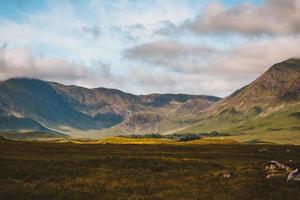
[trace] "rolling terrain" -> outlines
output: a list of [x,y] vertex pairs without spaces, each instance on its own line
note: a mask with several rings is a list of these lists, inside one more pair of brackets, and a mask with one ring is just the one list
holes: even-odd
[[[90,144],[81,144],[42,142],[29,142],[0,140],[0,199],[129,199],[178,199],[182,200],[201,199],[299,199],[300,188],[298,183],[288,183],[285,176],[278,176],[270,179],[266,178],[265,164],[272,160],[276,160],[283,163],[293,160],[298,164],[300,161],[299,156],[300,150],[299,146],[273,145],[248,145],[244,144],[202,145],[187,144],[183,145],[154,144],[150,145]],[[223,177],[229,172],[233,174],[230,178]],[[260,149],[268,149],[264,152]]]
[[[30,138],[33,134],[33,138],[66,137],[76,137],[93,139],[112,136],[138,134],[150,134],[199,133],[217,132],[231,135],[233,139],[244,142],[272,142],[293,143],[300,140],[300,81],[300,59],[289,59],[273,66],[253,82],[222,99],[212,96],[177,94],[163,94],[135,95],[123,92],[115,89],[99,88],[90,89],[72,85],[68,86],[63,84],[33,79],[21,78],[11,79],[0,83],[0,130],[2,135],[10,138]],[[31,135],[24,135],[24,133],[31,133]]]
[[299,115],[300,111],[300,59],[290,59],[273,66],[261,76],[253,82],[237,91],[208,108],[202,111],[198,117],[196,123],[181,132],[204,132],[215,131],[226,132],[233,134],[244,135],[240,137],[243,141],[259,139],[273,140],[280,139],[292,140],[300,139],[300,119]]
[[[176,110],[180,109],[181,114],[184,114],[181,107],[190,100],[196,100],[196,105],[203,110],[220,99],[216,97],[199,95],[171,94],[134,95],[114,89],[98,88],[91,89],[75,86],[68,86],[56,83],[33,79],[23,78],[15,78],[0,83],[0,129],[6,137],[13,131],[12,138],[19,132],[24,135],[25,132],[40,132],[39,136],[43,137],[42,133],[48,133],[44,135],[48,138],[51,134],[56,137],[65,135],[83,137],[98,137],[129,132],[138,132],[142,133],[153,132],[161,132],[161,123],[167,121],[171,121],[168,116],[172,116],[176,114]],[[172,121],[173,126],[181,126],[181,121]],[[171,127],[162,127],[166,130]],[[105,130],[103,134],[100,130]],[[185,114],[188,115],[188,109]]]

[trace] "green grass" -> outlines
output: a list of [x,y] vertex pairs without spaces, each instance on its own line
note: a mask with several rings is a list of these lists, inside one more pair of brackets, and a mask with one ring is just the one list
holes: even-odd
[[80,139],[60,139],[54,140],[58,143],[64,143],[85,144],[137,144],[146,145],[153,144],[160,145],[164,144],[171,145],[182,145],[201,144],[205,144],[203,145],[212,144],[237,144],[238,142],[232,139],[216,138],[205,138],[197,140],[185,141],[179,141],[171,139],[155,138],[136,138],[116,137],[107,137],[109,138],[98,139],[100,140]]
[[218,116],[212,119],[200,121],[197,125],[188,128],[180,131],[179,133],[201,133],[206,132],[217,131],[221,132],[228,133],[235,137],[230,137],[241,142],[245,142],[256,139],[259,140],[264,140],[268,142],[283,144],[300,144],[300,119],[298,116],[300,109],[300,105],[295,105],[295,106],[284,109],[282,111],[271,114],[263,117],[259,116],[255,117],[255,113],[248,113],[244,115],[240,113],[225,113]]
[[30,131],[32,130],[24,130],[22,131],[2,131],[0,132],[0,136],[1,136],[8,139],[15,140],[53,140],[57,139],[68,138],[68,137],[69,136],[54,132]]
[[[300,147],[296,146],[248,145],[233,144],[229,145],[166,145],[151,145],[83,144],[39,142],[17,142],[0,140],[0,199],[129,199],[181,199],[185,200],[196,199],[297,199],[300,191],[300,186],[286,183],[284,176],[269,180],[265,179],[264,164],[270,160],[277,160],[283,162],[290,160],[300,163]],[[228,171],[234,171],[237,175],[226,181],[222,175]],[[267,152],[258,151],[264,147],[268,148]]]

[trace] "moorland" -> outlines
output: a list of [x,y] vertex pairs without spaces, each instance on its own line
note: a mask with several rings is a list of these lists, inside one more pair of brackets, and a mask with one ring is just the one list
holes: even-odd
[[292,160],[296,163],[300,163],[300,146],[260,144],[253,145],[232,143],[221,144],[189,143],[158,144],[158,142],[150,144],[117,144],[111,140],[101,144],[76,144],[69,142],[62,143],[44,142],[30,142],[12,141],[1,139],[0,144],[0,199],[142,199],[270,199],[299,199],[300,184],[287,182],[285,176],[275,176],[269,179],[266,178],[265,166],[271,159],[284,163]]

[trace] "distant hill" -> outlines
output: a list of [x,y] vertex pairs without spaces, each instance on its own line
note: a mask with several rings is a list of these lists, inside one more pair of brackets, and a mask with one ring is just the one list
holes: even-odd
[[[265,139],[274,141],[278,138],[287,141],[300,137],[300,78],[300,59],[290,59],[274,65],[257,79],[251,83],[222,99],[213,96],[178,94],[163,94],[135,95],[123,92],[115,89],[99,88],[90,89],[73,85],[69,86],[58,83],[44,81],[35,79],[21,78],[11,79],[0,83],[0,132],[4,134],[6,138],[14,138],[65,137],[70,136],[74,137],[95,138],[107,136],[155,133],[163,134],[182,133],[204,133],[217,132],[230,134],[242,141],[253,141]],[[31,133],[27,135],[19,135],[25,132]]]
[[272,133],[276,136],[287,133],[300,133],[300,59],[290,59],[274,65],[256,80],[248,85],[242,88],[208,108],[200,112],[194,125],[190,126],[181,132],[203,132],[216,131],[227,132],[233,134],[243,134]]
[[[52,133],[62,133],[73,136],[88,137],[99,137],[104,135],[124,133],[128,131],[133,132],[161,132],[160,125],[166,118],[165,113],[175,110],[190,100],[201,100],[202,108],[206,108],[220,99],[216,97],[200,95],[172,94],[167,94],[135,95],[123,92],[115,89],[97,88],[91,89],[75,86],[67,86],[62,84],[34,79],[22,78],[14,78],[0,83],[0,131],[34,131]],[[153,116],[157,116],[157,120],[153,120]],[[179,127],[179,121],[172,124],[178,123]],[[168,129],[166,126],[164,130]]]

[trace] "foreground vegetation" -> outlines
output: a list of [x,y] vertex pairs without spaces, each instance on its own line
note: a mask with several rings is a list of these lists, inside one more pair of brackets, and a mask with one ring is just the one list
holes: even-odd
[[229,134],[225,133],[221,133],[214,131],[210,133],[193,133],[175,134],[164,135],[158,134],[141,134],[135,135],[137,134],[131,135],[122,135],[118,137],[122,137],[136,139],[147,139],[151,138],[162,139],[177,140],[175,141],[185,142],[189,141],[198,140],[205,138],[210,138],[219,137],[230,136]]
[[163,137],[159,138],[146,136],[146,137],[141,136],[137,137],[128,137],[120,136],[118,137],[112,137],[104,138],[96,140],[90,139],[64,139],[48,140],[51,141],[55,141],[59,143],[64,143],[85,144],[152,144],[161,145],[165,144],[170,145],[183,145],[200,144],[204,145],[211,144],[237,144],[238,142],[232,139],[219,137],[220,138],[205,138],[188,140],[186,139],[182,140],[176,139],[172,139],[167,137]]
[[[263,165],[272,159],[284,162],[292,160],[300,164],[300,146],[244,145],[235,144],[225,145],[198,145],[185,143],[185,145],[174,145],[164,144],[158,145],[84,144],[37,142],[22,142],[6,141],[2,139],[0,143],[0,199],[299,199],[300,186],[296,184],[290,184],[286,182],[284,177],[277,177],[267,180]],[[233,172],[232,176],[226,180],[223,176],[229,172]]]

